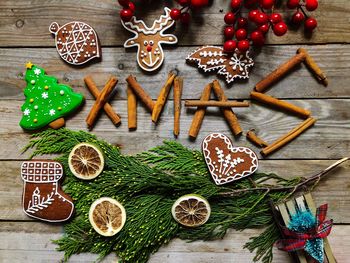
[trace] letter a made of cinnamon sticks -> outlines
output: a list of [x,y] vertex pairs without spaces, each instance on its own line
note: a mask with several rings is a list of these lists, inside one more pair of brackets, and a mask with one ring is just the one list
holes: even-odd
[[[206,109],[206,107],[198,107],[194,115],[191,126],[189,131],[189,135],[190,137],[195,139],[198,135],[201,125],[205,115]],[[203,101],[208,101],[210,98],[210,96],[212,88],[212,83],[208,83],[210,84],[207,84],[202,93],[200,100]]]
[[[237,118],[232,109],[228,108],[223,108],[219,109],[221,110],[228,124],[234,135],[237,135],[235,136],[242,134],[242,130],[239,123]],[[224,92],[219,83],[217,80],[214,80],[213,83],[213,90],[215,95],[218,99],[220,101],[227,101],[227,97],[225,96]]]

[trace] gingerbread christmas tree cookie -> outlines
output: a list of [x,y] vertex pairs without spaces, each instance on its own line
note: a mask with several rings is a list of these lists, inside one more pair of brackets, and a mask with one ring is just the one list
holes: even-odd
[[26,99],[21,108],[23,115],[19,125],[24,129],[29,130],[34,130],[42,128],[48,125],[52,128],[56,129],[62,127],[65,122],[63,117],[68,115],[80,106],[84,99],[82,95],[74,92],[69,86],[57,83],[57,79],[54,77],[46,75],[43,69],[29,62],[25,65],[27,69],[25,77],[27,84],[24,93]]

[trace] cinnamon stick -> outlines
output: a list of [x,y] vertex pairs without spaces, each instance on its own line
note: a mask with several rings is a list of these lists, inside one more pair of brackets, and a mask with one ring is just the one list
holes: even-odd
[[[198,107],[194,115],[191,126],[189,132],[189,136],[193,138],[195,138],[197,137],[206,111],[206,107]],[[209,83],[204,89],[201,96],[200,100],[203,101],[207,101],[211,98],[210,97],[212,87],[212,83]]]
[[174,99],[174,130],[173,132],[175,136],[178,136],[180,132],[180,122],[181,104],[181,100],[183,85],[183,78],[181,77],[176,77],[174,80],[174,95],[173,93]]
[[265,148],[260,152],[265,156],[266,156],[279,149],[297,137],[306,130],[313,125],[316,121],[317,120],[311,117],[310,117],[289,132],[285,135],[276,140],[276,141]]
[[127,104],[128,122],[128,126],[129,130],[135,130],[137,127],[137,99],[135,94],[129,84],[128,83],[127,90]]
[[97,98],[88,115],[86,119],[86,122],[89,129],[91,129],[93,126],[97,118],[99,111],[103,108],[107,101],[111,93],[116,85],[118,81],[117,78],[116,78],[112,76],[108,81],[103,89]]
[[282,100],[277,99],[273,97],[262,93],[256,92],[251,92],[250,94],[251,98],[270,106],[274,106],[275,107],[292,113],[302,117],[307,118],[311,115],[311,112],[309,111]]
[[259,92],[263,92],[269,87],[280,79],[285,75],[292,69],[297,65],[304,61],[306,57],[307,56],[303,53],[299,53],[280,66],[255,85],[255,90]]
[[251,130],[249,130],[246,135],[246,138],[254,144],[258,146],[259,147],[267,147],[268,145],[265,141],[258,137],[253,129]]
[[204,107],[202,106],[211,107],[221,107],[225,108],[236,107],[249,107],[249,103],[247,102],[229,101],[219,101],[211,100],[207,101],[195,100],[186,100],[185,102],[185,106],[188,107],[197,107],[199,106]]
[[[109,117],[114,125],[118,125],[121,123],[121,119],[119,115],[114,111],[111,105],[107,102],[104,106],[103,108],[108,117]],[[95,99],[99,96],[100,92],[96,85],[91,76],[86,76],[84,79],[84,81],[91,94],[92,94]]]
[[313,59],[304,48],[299,48],[297,51],[297,53],[306,55],[305,56],[305,61],[304,61],[306,65],[321,83],[325,86],[329,85],[328,84],[328,80],[326,75],[325,74],[316,63]]
[[129,75],[127,79],[126,80],[127,82],[133,90],[135,94],[145,105],[152,113],[154,106],[154,104],[155,104],[150,96],[149,96],[132,75]]
[[[240,135],[242,132],[240,125],[236,116],[232,110],[233,109],[227,108],[221,108],[221,110],[232,131],[234,135]],[[214,80],[213,83],[213,89],[214,93],[218,99],[219,101],[223,101],[225,102],[227,101],[227,97],[225,96],[224,92],[219,83],[217,80]]]
[[152,121],[155,123],[157,123],[159,119],[159,117],[162,111],[166,101],[172,85],[175,77],[176,77],[176,75],[172,73],[169,73],[168,78],[166,82],[162,88],[155,104],[154,105],[152,112]]

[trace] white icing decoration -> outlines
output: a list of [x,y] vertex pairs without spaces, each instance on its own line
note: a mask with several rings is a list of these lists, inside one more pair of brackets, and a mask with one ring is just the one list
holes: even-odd
[[48,97],[48,93],[47,92],[43,92],[41,95],[41,96],[43,99],[47,99]]
[[33,85],[37,82],[35,80],[31,80],[31,84]]
[[[239,179],[243,178],[252,174],[257,170],[258,166],[258,159],[255,153],[251,149],[244,147],[233,147],[231,142],[229,138],[225,135],[220,133],[212,133],[207,136],[204,140],[202,146],[203,154],[208,167],[211,174],[214,180],[217,185],[225,184]],[[215,162],[211,157],[211,153],[209,149],[209,144],[213,139],[218,140],[222,140],[226,146],[229,152],[225,157],[224,150],[217,147],[215,148],[216,162]],[[245,160],[239,157],[235,158],[233,157],[238,153],[242,153],[246,155],[251,161],[248,166],[250,170],[246,170],[241,173],[237,173],[235,168],[240,164],[245,162]],[[217,162],[219,165],[214,165]]]
[[28,116],[29,116],[30,112],[31,111],[27,108],[23,111],[23,115]]
[[36,110],[38,110],[38,105],[35,105],[34,108]]
[[55,113],[56,113],[54,109],[51,109],[49,112],[50,117],[51,116],[55,115]]
[[60,90],[60,95],[64,95],[65,94],[64,90]]
[[37,67],[34,71],[34,74],[38,76],[39,75],[41,74],[41,70],[38,68]]
[[[176,44],[178,40],[175,35],[169,34],[164,34],[164,30],[165,31],[174,25],[175,21],[171,19],[170,14],[170,9],[164,7],[165,15],[159,16],[161,17],[153,22],[152,28],[145,25],[144,21],[140,20],[137,20],[135,16],[132,17],[130,21],[126,22],[122,21],[124,28],[131,32],[135,34],[135,36],[129,39],[124,43],[124,47],[127,48],[136,46],[138,47],[137,58],[138,65],[145,71],[153,71],[159,68],[162,64],[164,60],[164,55],[163,50],[161,44]],[[138,41],[143,35],[148,36],[154,35],[156,38],[160,39],[159,41],[151,40],[153,43],[152,45],[156,46],[159,50],[159,54],[151,53],[153,52],[142,53],[142,48],[147,48],[148,41],[144,41],[142,45]],[[156,55],[157,54],[158,58],[152,57]]]

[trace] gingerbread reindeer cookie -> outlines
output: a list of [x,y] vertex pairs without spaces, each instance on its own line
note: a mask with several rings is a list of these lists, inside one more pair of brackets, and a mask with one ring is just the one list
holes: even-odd
[[137,55],[137,61],[139,65],[143,70],[148,71],[153,71],[159,68],[162,64],[164,60],[164,55],[163,50],[161,44],[176,44],[178,40],[176,36],[172,34],[164,34],[164,31],[172,27],[175,22],[170,16],[170,9],[165,7],[165,15],[160,16],[160,18],[154,21],[152,27],[147,27],[143,20],[137,20],[135,16],[132,17],[130,21],[126,22],[122,21],[124,28],[131,32],[135,34],[135,36],[127,40],[124,44],[124,48],[136,47],[138,48]]
[[258,159],[256,154],[251,149],[244,147],[233,147],[231,140],[226,135],[219,133],[212,133],[205,138],[202,144],[202,149],[206,163],[215,183],[219,185],[225,184],[248,176],[254,173],[258,167]]
[[58,52],[62,59],[68,63],[74,65],[80,65],[85,63],[95,58],[99,58],[101,55],[101,51],[97,34],[93,28],[89,25],[83,22],[75,21],[64,24],[62,27],[56,22],[51,23],[49,30],[51,33],[55,35],[55,44]]
[[24,182],[23,199],[23,210],[26,215],[41,220],[51,222],[60,222],[68,220],[74,212],[74,205],[71,198],[61,190],[59,183],[63,175],[63,167],[59,162],[48,160],[32,160],[23,162],[21,168],[21,175]]

